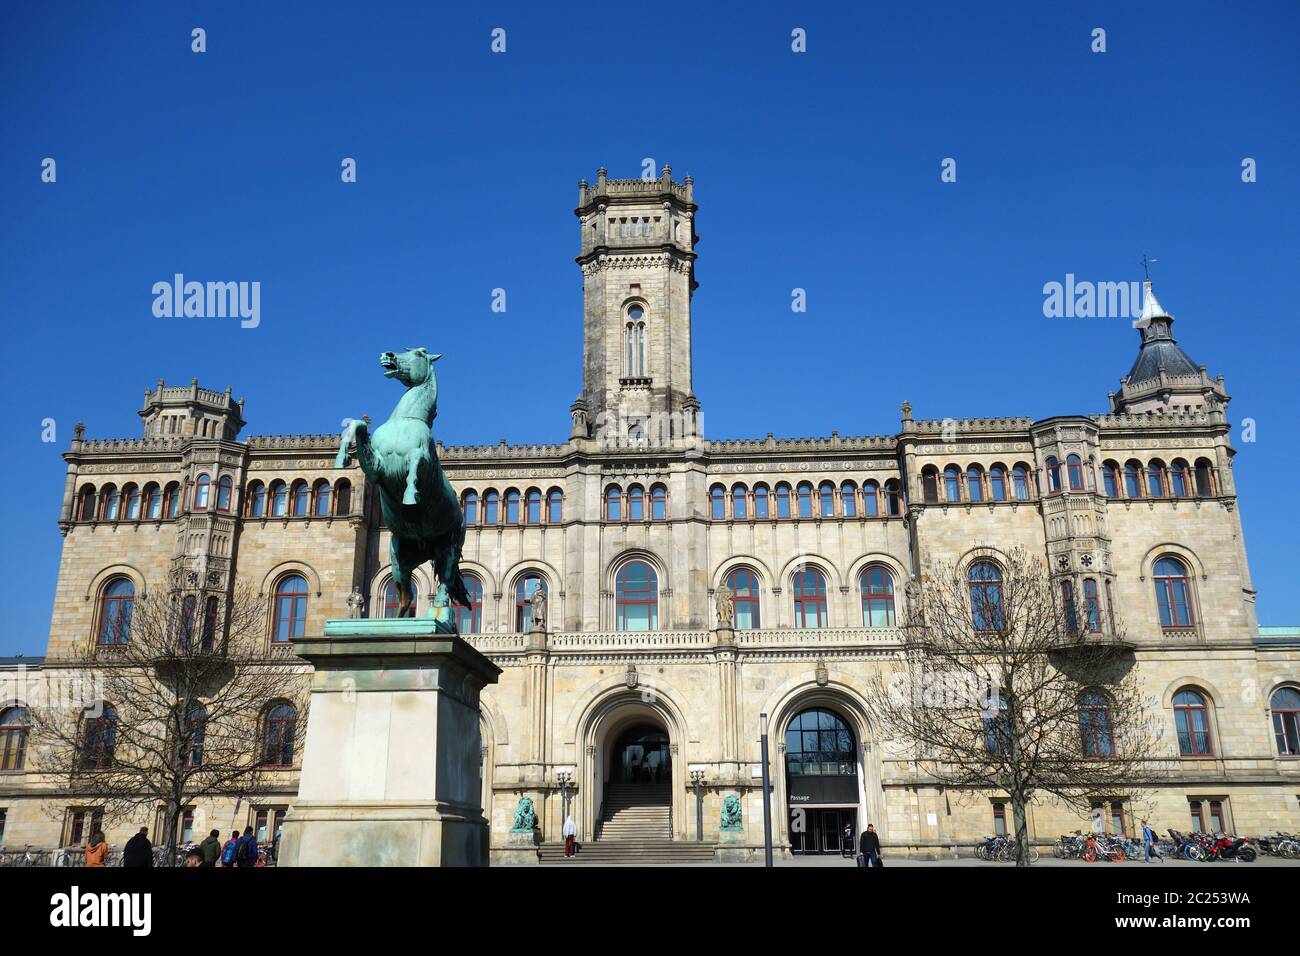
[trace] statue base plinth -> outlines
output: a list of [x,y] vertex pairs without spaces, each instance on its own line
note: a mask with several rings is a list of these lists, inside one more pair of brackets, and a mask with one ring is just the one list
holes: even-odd
[[284,866],[488,866],[488,828],[481,809],[479,691],[497,680],[501,670],[459,637],[440,631],[441,621],[426,619],[328,620],[324,636],[295,640],[294,652],[314,666],[298,798],[284,821],[278,864]]
[[495,847],[491,849],[492,861],[494,865],[535,865],[540,862],[539,855],[540,836],[537,831],[520,831],[510,830],[507,835],[506,845],[502,847]]

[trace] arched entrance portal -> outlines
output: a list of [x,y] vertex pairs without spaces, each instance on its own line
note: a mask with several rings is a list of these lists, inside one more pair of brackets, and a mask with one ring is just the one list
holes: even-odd
[[641,724],[624,731],[614,743],[610,763],[610,784],[645,785],[671,784],[671,757],[669,737],[662,727],[646,724]]
[[611,730],[605,762],[606,773],[596,836],[598,841],[629,841],[639,843],[670,841],[672,837],[672,759],[669,735],[663,724],[627,714],[627,722]]
[[858,832],[862,789],[859,778],[858,742],[849,722],[832,707],[814,704],[796,712],[785,727],[785,785],[788,807],[791,851],[796,854],[836,854],[852,851]]

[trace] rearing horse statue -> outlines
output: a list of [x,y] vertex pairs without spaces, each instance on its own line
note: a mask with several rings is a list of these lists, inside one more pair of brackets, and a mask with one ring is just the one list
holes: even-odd
[[411,576],[414,569],[426,561],[432,561],[440,584],[434,600],[435,609],[448,607],[449,599],[465,606],[471,602],[458,566],[465,536],[464,516],[458,498],[440,465],[430,427],[437,413],[437,381],[432,364],[442,356],[417,348],[399,352],[382,352],[379,359],[386,378],[394,378],[408,388],[387,420],[371,434],[365,421],[353,419],[343,433],[335,467],[345,467],[350,444],[355,440],[357,461],[365,474],[378,488],[384,522],[389,531],[392,577],[399,596],[399,616],[406,613],[412,602]]

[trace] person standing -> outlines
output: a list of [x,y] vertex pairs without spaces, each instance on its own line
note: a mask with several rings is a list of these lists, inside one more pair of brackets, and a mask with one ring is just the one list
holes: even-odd
[[108,850],[108,846],[105,841],[103,831],[96,831],[91,834],[90,840],[85,849],[85,867],[105,867]]
[[252,826],[246,826],[243,837],[238,842],[236,853],[236,862],[238,867],[251,867],[256,866],[258,857],[258,845]]
[[235,867],[239,840],[240,835],[238,830],[233,830],[230,839],[226,841],[222,848],[221,863],[222,867]]
[[880,867],[884,865],[881,856],[881,846],[879,838],[874,829],[874,824],[869,823],[861,835],[859,843],[859,849],[862,855],[864,867]]
[[129,840],[124,847],[123,862],[123,867],[154,867],[153,847],[147,836],[148,827],[141,827],[138,833]]
[[1141,820],[1144,851],[1144,864],[1150,862],[1153,854],[1161,863],[1165,862],[1165,858],[1160,852],[1156,845],[1156,836],[1155,832],[1149,825],[1147,819]]
[[212,829],[208,837],[199,846],[202,856],[202,867],[215,867],[220,859],[222,849],[218,829]]
[[1099,806],[1093,806],[1091,813],[1091,829],[1094,836],[1100,836],[1104,831],[1104,817],[1102,808]]
[[566,858],[572,857],[575,852],[576,836],[576,824],[571,814],[567,816],[563,825],[562,834],[564,838],[565,846],[564,854]]

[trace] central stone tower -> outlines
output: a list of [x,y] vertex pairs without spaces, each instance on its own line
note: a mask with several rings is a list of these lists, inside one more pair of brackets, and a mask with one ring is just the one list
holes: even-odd
[[689,175],[682,184],[671,181],[671,167],[664,165],[660,179],[606,179],[606,169],[599,169],[594,187],[583,180],[579,185],[580,254],[576,257],[584,278],[584,390],[573,406],[573,438],[594,438],[608,445],[664,444],[696,435],[699,406],[691,387],[691,300],[696,284],[693,184]]

